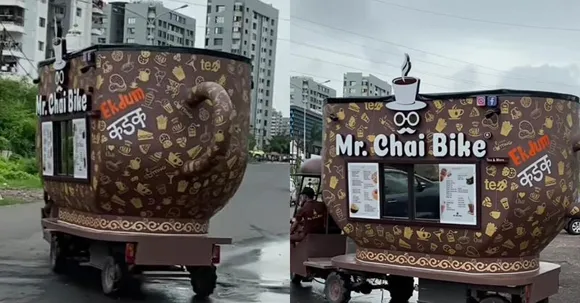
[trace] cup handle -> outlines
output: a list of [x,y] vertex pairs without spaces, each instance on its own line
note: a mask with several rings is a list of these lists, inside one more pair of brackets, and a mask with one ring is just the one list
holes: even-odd
[[[576,211],[580,208],[580,204],[578,201],[574,201],[574,203],[571,203],[568,207],[566,211],[566,217],[571,218],[580,219],[580,211]],[[578,136],[573,137],[571,141],[572,143],[572,149],[573,153],[577,153],[580,149],[580,135],[576,135]]]
[[[183,173],[188,174],[203,172],[218,164],[223,160],[219,155],[224,155],[229,144],[229,132],[231,121],[235,118],[236,114],[229,96],[225,89],[220,84],[213,82],[203,82],[196,85],[192,88],[190,97],[186,103],[192,108],[198,108],[201,103],[207,100],[211,102],[213,111],[212,114],[212,120],[207,122],[211,123],[215,117],[219,115],[223,116],[225,120],[223,124],[214,127],[210,145],[208,147],[206,152],[202,154],[199,158],[191,160],[187,160],[182,168]],[[220,132],[224,134],[225,140],[218,142],[215,141],[215,135]]]

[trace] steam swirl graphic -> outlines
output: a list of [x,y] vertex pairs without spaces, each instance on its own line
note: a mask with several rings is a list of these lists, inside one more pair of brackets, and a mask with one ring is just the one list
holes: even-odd
[[410,56],[406,53],[405,54],[405,60],[401,68],[402,74],[402,79],[404,83],[405,81],[405,77],[408,76],[409,73],[412,67],[410,60]]

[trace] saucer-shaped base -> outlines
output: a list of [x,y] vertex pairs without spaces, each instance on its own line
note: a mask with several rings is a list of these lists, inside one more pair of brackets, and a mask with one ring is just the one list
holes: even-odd
[[389,265],[406,266],[427,269],[472,273],[477,274],[494,274],[523,272],[537,270],[540,264],[538,256],[521,257],[513,258],[484,258],[480,257],[476,258],[456,257],[422,253],[404,252],[374,249],[357,248],[356,253],[356,260],[358,261]]
[[209,227],[209,220],[180,219],[148,218],[139,217],[100,215],[87,213],[64,208],[59,208],[58,213],[58,221],[102,231],[139,233],[162,234],[207,234]]

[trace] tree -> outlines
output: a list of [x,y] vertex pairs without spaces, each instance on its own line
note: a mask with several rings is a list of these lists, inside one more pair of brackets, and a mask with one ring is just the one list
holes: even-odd
[[256,146],[257,143],[255,138],[253,134],[249,134],[248,143],[248,150],[253,150]]
[[276,135],[278,136],[274,136],[270,139],[269,144],[267,148],[267,151],[272,152],[276,152],[280,154],[289,154],[290,152],[290,137],[286,136]]
[[31,84],[24,81],[17,81],[5,79],[0,79],[0,104],[3,104],[0,108],[0,137],[4,143],[8,140],[9,146],[4,145],[3,148],[10,148],[12,152],[24,157],[32,157],[35,153],[35,136],[37,127],[36,106],[36,102],[37,88]]

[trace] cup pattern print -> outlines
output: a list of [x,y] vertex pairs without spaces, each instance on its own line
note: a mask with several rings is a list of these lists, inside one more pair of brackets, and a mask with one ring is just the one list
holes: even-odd
[[61,201],[64,207],[79,212],[75,218],[97,216],[110,219],[114,216],[133,221],[144,220],[194,220],[204,226],[198,232],[207,232],[207,221],[227,203],[237,190],[244,175],[247,159],[247,134],[249,130],[250,98],[251,83],[249,63],[206,55],[169,52],[112,50],[96,52],[96,68],[92,74],[94,87],[93,108],[100,111],[101,117],[90,121],[91,180],[88,186],[93,199],[73,201],[64,194]]
[[578,160],[572,149],[580,132],[578,127],[579,107],[577,102],[550,98],[520,97],[504,95],[498,97],[498,114],[485,115],[492,109],[476,106],[475,97],[462,99],[430,100],[427,108],[417,111],[422,117],[415,134],[397,135],[400,141],[417,140],[418,134],[425,133],[428,149],[427,159],[434,160],[432,148],[433,133],[464,133],[470,140],[487,139],[487,158],[509,158],[508,164],[486,163],[483,158],[476,180],[479,201],[474,201],[476,213],[480,213],[479,228],[422,226],[421,222],[407,225],[367,221],[363,222],[348,219],[347,183],[345,178],[346,164],[342,157],[336,155],[336,136],[350,134],[363,141],[369,153],[367,160],[383,160],[376,155],[372,146],[377,134],[394,134],[398,128],[393,122],[393,112],[386,108],[382,102],[358,102],[347,104],[326,104],[324,116],[335,115],[335,120],[328,118],[325,125],[324,140],[323,196],[329,210],[346,235],[354,239],[358,246],[357,258],[364,261],[462,271],[485,272],[515,272],[537,268],[539,254],[560,231],[567,222],[566,215],[576,215],[580,210],[576,204],[578,193]]

